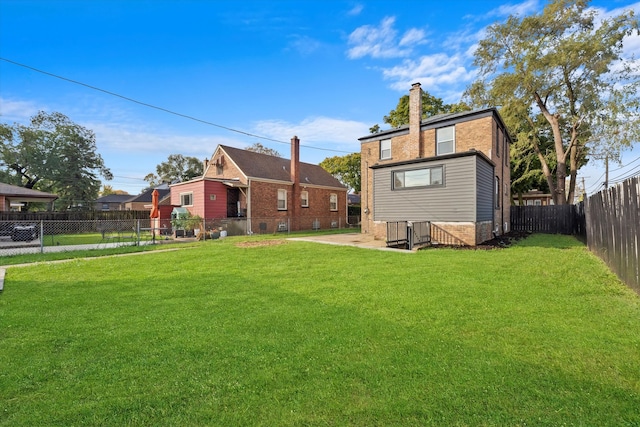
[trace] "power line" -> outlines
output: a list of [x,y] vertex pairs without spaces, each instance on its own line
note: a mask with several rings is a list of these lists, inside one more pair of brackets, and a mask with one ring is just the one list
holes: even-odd
[[[605,184],[599,182],[605,174],[604,172],[595,182],[595,183],[590,186],[589,191],[589,192],[593,192]],[[617,171],[621,170],[640,160],[640,156],[627,163],[627,164],[615,169],[614,169],[609,172]],[[609,180],[611,184],[615,180],[619,178],[614,178]],[[637,167],[633,169],[632,170],[632,171],[636,169],[637,169]],[[629,171],[625,172],[622,173],[628,173]],[[623,180],[626,179],[625,177]]]
[[[6,58],[0,57],[0,60],[52,77],[78,85],[116,97],[147,107],[204,124],[220,128],[232,132],[238,133],[246,136],[278,143],[290,145],[290,142],[282,141],[244,131],[221,125],[191,116],[177,112],[161,107],[141,101],[110,91],[75,80],[58,75],[24,64]],[[352,152],[305,145],[301,144],[301,147],[318,150],[343,153],[351,154]]]
[[[640,174],[640,165],[639,165],[634,168],[626,172],[625,171],[626,175],[622,176],[619,176],[610,180],[611,184],[616,184],[634,176]],[[633,172],[636,171],[637,169],[637,172]]]

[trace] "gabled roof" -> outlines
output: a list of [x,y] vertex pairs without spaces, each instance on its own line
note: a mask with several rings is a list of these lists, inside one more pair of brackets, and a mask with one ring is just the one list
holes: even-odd
[[17,186],[3,183],[0,183],[0,194],[7,197],[17,199],[24,201],[31,201],[54,200],[58,198],[58,196],[54,194],[42,192],[40,191]]
[[[439,126],[446,126],[475,118],[479,118],[491,115],[494,115],[503,127],[507,128],[500,115],[495,107],[479,109],[476,110],[451,113],[444,113],[428,117],[422,120],[420,124],[421,128],[429,128]],[[409,133],[409,123],[392,129],[386,130],[361,137],[359,141],[364,142],[381,139],[385,137],[391,137],[391,135],[398,133]],[[505,136],[509,138],[508,131]]]
[[131,197],[125,202],[129,203],[136,202],[148,203],[152,203],[152,193],[154,189],[158,190],[159,201],[163,198],[168,194],[170,194],[170,190],[167,185],[162,185],[155,188],[150,188],[145,191],[139,195]]
[[110,194],[108,195],[102,196],[97,199],[96,200],[97,203],[123,203],[136,196],[134,196],[127,194]]
[[[281,181],[287,182],[291,182],[291,161],[288,159],[236,148],[228,146],[220,145],[219,148],[223,150],[229,157],[245,175],[250,178],[257,178]],[[300,183],[314,185],[332,187],[346,189],[344,185],[320,166],[302,162],[300,162]]]

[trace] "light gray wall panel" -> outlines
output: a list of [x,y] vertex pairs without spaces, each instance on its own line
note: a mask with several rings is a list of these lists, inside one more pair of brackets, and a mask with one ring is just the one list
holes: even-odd
[[476,181],[477,189],[476,195],[477,201],[477,221],[489,221],[493,220],[494,200],[494,181],[495,177],[494,172],[494,167],[481,158],[476,156],[476,163],[477,177]]
[[[374,221],[402,221],[406,220],[427,221],[476,221],[476,156],[468,156],[415,164],[376,169],[372,171],[374,175]],[[429,167],[443,164],[445,185],[441,187],[420,188],[399,190],[392,190],[391,180],[393,171],[414,169],[422,167]]]

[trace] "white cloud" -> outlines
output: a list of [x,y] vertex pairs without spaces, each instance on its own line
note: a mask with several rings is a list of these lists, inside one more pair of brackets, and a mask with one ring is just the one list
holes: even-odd
[[362,4],[358,3],[359,4],[355,4],[354,7],[347,12],[347,15],[354,16],[356,16],[360,14],[364,8],[364,7]]
[[30,118],[36,114],[41,110],[45,110],[47,109],[30,101],[14,100],[0,97],[0,120],[9,124],[16,122],[24,124],[28,123]]
[[202,158],[210,157],[218,144],[233,145],[239,145],[237,140],[216,136],[193,135],[188,136],[165,133],[150,132],[141,128],[135,128],[119,123],[98,123],[83,123],[83,126],[93,130],[96,135],[96,139],[101,151],[119,153],[125,156],[137,156],[152,153],[158,153],[165,158],[170,154],[180,154]]
[[[282,120],[268,120],[257,122],[255,126],[256,132],[265,136],[282,141],[288,141],[294,136],[299,136],[302,145],[312,146],[343,151],[359,151],[358,138],[369,133],[369,125],[357,121],[337,119],[328,117],[319,116],[307,118],[298,123],[292,123]],[[331,155],[341,155],[337,152]]]
[[425,43],[425,31],[413,28],[406,31],[402,37],[398,38],[398,32],[394,27],[395,17],[385,17],[378,26],[365,25],[358,28],[349,35],[348,43],[352,46],[347,52],[349,59],[356,59],[368,56],[375,58],[389,58],[404,57],[411,54],[415,45],[421,44]]
[[497,8],[490,11],[484,15],[484,18],[499,17],[505,17],[513,15],[522,17],[536,11],[540,8],[539,4],[539,0],[528,0],[521,3],[511,4],[506,4],[502,5]]
[[419,82],[423,85],[424,89],[433,94],[438,92],[440,87],[447,86],[446,90],[453,86],[457,86],[462,83],[472,81],[475,76],[475,70],[468,70],[462,55],[456,55],[450,56],[443,53],[423,56],[417,61],[409,60],[404,60],[400,65],[383,70],[383,74],[386,79],[395,80],[390,86],[396,90],[407,91],[412,83]]
[[426,35],[424,30],[412,28],[406,32],[402,38],[399,43],[400,46],[410,46],[416,44],[421,44],[425,43],[425,37]]
[[293,41],[289,42],[289,47],[304,56],[309,55],[318,50],[322,45],[322,43],[314,39],[307,36],[301,36],[295,35]]

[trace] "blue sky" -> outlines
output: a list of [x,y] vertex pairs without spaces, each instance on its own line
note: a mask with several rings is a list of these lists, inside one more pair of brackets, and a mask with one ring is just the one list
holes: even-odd
[[[327,157],[360,151],[358,138],[369,134],[369,127],[377,123],[386,128],[381,118],[396,106],[399,97],[407,93],[412,82],[420,81],[426,91],[449,102],[458,102],[465,87],[474,80],[473,49],[487,26],[512,14],[526,15],[542,10],[544,0],[355,1],[343,0],[256,1],[81,0],[0,0],[0,57],[16,63],[0,60],[0,122],[24,123],[39,110],[58,111],[96,133],[98,150],[116,178],[106,184],[136,195],[147,183],[142,179],[172,153],[209,158],[219,143],[243,148],[258,142],[290,157],[289,139],[296,134],[301,140],[301,161],[318,163]],[[640,2],[621,0],[595,0],[590,4],[604,16],[630,8],[640,15]],[[603,164],[593,164],[579,172],[590,192],[598,188],[604,169]],[[624,54],[640,56],[640,39],[636,36],[627,41]],[[623,177],[640,164],[640,160],[621,169],[612,164],[610,178]],[[623,157],[624,165],[640,157],[638,145]],[[116,96],[52,76],[56,75],[122,96]]]

